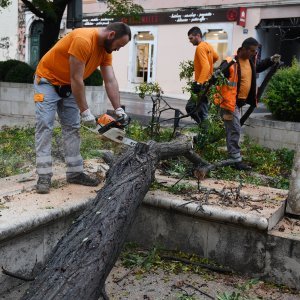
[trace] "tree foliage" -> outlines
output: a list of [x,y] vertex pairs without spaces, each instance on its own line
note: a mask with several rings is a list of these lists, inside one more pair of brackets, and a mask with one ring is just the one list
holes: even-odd
[[136,16],[144,12],[143,7],[137,4],[135,4],[130,0],[106,0],[107,7],[107,11],[103,14],[113,16],[130,16],[128,15]]
[[[65,10],[69,1],[70,0],[21,0],[27,8],[29,10],[35,15],[44,21],[44,31],[41,37],[40,56],[46,53],[54,44],[58,39],[62,17]],[[140,13],[143,12],[143,8],[139,5],[133,3],[133,0],[106,0],[107,8],[105,15],[113,15],[120,16],[131,15],[135,16]],[[10,0],[0,0],[0,3],[9,3]]]
[[300,118],[300,65],[298,61],[294,59],[291,66],[280,70],[273,76],[267,88],[266,95],[264,101],[271,112],[278,120],[299,122]]
[[11,0],[0,0],[0,8],[6,8],[11,4]]
[[60,18],[59,22],[60,21],[63,13],[69,1],[67,0],[55,0],[51,1],[47,0],[21,0],[24,4],[33,14],[42,19],[47,20],[51,20],[56,22]]

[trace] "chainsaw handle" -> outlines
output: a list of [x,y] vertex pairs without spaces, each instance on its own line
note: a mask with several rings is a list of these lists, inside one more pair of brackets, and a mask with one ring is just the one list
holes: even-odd
[[131,119],[128,115],[126,121],[124,115],[122,115],[122,116],[116,119],[115,121],[120,124],[122,124],[120,125],[124,127],[128,125],[129,125],[129,124],[131,120]]

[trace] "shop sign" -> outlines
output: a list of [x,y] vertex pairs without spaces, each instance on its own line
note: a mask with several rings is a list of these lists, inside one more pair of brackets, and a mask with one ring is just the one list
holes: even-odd
[[240,7],[239,10],[239,15],[238,19],[237,24],[243,27],[245,27],[246,23],[247,8]]
[[229,9],[194,10],[188,10],[172,12],[167,12],[146,14],[142,14],[136,17],[131,16],[129,17],[111,17],[89,16],[84,16],[83,21],[83,27],[91,27],[106,26],[112,22],[121,21],[126,23],[130,25],[151,25],[174,24],[187,24],[185,23],[195,24],[211,22],[231,22],[238,21],[239,13],[238,9],[234,8]]

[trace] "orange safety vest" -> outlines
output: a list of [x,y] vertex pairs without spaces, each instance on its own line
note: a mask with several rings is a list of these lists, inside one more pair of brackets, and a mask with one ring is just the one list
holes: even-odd
[[[217,87],[218,93],[214,95],[214,100],[215,104],[227,110],[234,112],[236,104],[237,88],[238,78],[237,63],[234,63],[229,69],[229,76],[227,84],[220,87]],[[229,62],[233,59],[230,57],[226,57],[227,62]]]

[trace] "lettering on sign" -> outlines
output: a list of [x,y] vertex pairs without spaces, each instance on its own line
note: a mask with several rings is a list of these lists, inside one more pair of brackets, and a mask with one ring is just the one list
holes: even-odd
[[169,17],[172,19],[177,23],[187,23],[200,22],[200,23],[208,20],[209,18],[209,17],[213,16],[213,14],[212,12],[202,13],[193,13],[193,12],[189,14],[180,15],[182,14],[173,14]]
[[85,18],[81,21],[83,21],[83,25],[84,27],[99,26],[106,26],[110,23],[114,21],[114,18],[105,18],[97,17],[93,17],[91,18]]
[[172,24],[192,23],[215,22],[232,22],[237,20],[239,13],[237,8],[231,8],[229,9],[200,10],[196,10],[169,12],[147,13],[134,17],[130,16],[126,17],[106,17],[92,16],[84,17],[83,22],[83,27],[90,27],[105,26],[112,22],[121,21],[126,23],[130,25],[149,25]]

